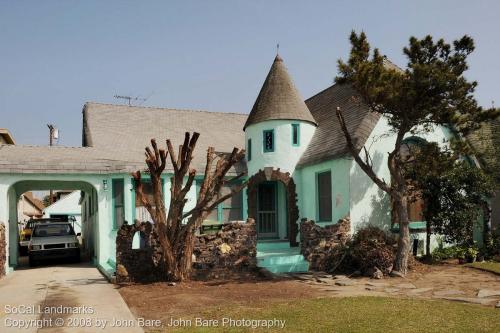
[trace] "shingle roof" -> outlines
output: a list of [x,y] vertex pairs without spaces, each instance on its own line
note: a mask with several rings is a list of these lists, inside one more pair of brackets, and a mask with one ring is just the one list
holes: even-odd
[[335,84],[310,98],[304,101],[319,124],[308,147],[302,156],[297,167],[302,167],[311,164],[317,163],[344,155],[348,153],[346,142],[336,115],[336,107],[341,107],[346,124],[355,144],[359,149],[363,146],[381,116],[370,111],[359,95],[350,86],[346,85]]
[[[150,145],[150,139],[155,137],[160,147],[166,147],[165,140],[170,138],[175,147],[183,143],[185,131],[200,133],[194,156],[192,167],[200,172],[204,170],[206,158],[206,149],[210,146],[214,147],[217,152],[231,152],[234,147],[245,148],[245,134],[241,129],[247,117],[246,114],[227,113],[200,111],[128,106],[92,103],[86,103],[83,112],[83,144],[104,151],[112,150],[115,157],[117,153],[120,160],[131,161],[144,164],[144,148]],[[166,167],[171,167],[169,162]]]
[[485,167],[487,171],[491,172],[496,179],[500,181],[500,162],[498,158],[498,153],[500,150],[500,118],[498,118],[482,124],[479,129],[471,133],[466,137],[475,151],[483,167]]
[[121,159],[119,154],[92,148],[82,147],[42,146],[12,145],[0,145],[0,173],[85,173],[96,174],[114,172],[127,172],[132,171],[134,167],[144,169],[144,163],[128,162]]
[[257,123],[268,120],[301,120],[310,122],[316,125],[316,122],[293,83],[292,79],[289,75],[281,57],[277,55],[274,61],[263,85],[245,124],[244,128]]

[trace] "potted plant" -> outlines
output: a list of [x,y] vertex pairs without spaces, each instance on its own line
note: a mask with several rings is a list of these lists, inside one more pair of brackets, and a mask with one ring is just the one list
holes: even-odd
[[465,258],[468,263],[472,263],[476,261],[477,256],[479,252],[477,248],[473,246],[472,247],[468,247],[465,251]]

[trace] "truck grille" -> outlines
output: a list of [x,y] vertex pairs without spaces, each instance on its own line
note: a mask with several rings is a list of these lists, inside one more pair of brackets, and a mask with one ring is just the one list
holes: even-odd
[[50,249],[61,248],[65,248],[65,243],[62,243],[58,244],[48,244],[44,245],[44,249]]

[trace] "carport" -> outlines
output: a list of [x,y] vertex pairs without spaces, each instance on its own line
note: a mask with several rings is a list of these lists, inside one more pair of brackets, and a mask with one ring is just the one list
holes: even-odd
[[[113,202],[112,191],[109,185],[115,175],[129,172],[131,166],[116,159],[109,158],[109,154],[91,147],[62,147],[2,145],[0,149],[0,222],[6,226],[7,249],[6,272],[12,271],[19,265],[18,258],[18,228],[17,203],[20,195],[26,191],[37,190],[82,190],[82,237],[84,244],[84,249],[89,255],[93,264],[109,277],[113,274],[115,267],[115,250],[116,228],[113,227],[111,203]],[[132,195],[131,191],[125,191],[124,195],[127,202],[131,202]],[[131,209],[127,209],[125,218],[130,221],[132,217]],[[132,186],[130,180],[124,184],[129,190]]]

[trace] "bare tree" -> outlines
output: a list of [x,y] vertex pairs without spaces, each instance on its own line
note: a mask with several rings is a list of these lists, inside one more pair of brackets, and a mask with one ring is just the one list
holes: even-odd
[[[146,162],[151,179],[153,194],[151,202],[144,194],[140,171],[136,171],[132,175],[135,181],[136,196],[140,200],[151,216],[162,247],[166,270],[166,278],[171,281],[181,281],[189,278],[192,267],[192,257],[196,230],[200,228],[207,215],[221,203],[243,189],[247,185],[246,181],[241,183],[237,182],[245,173],[241,173],[229,180],[227,176],[232,167],[242,160],[245,154],[244,150],[236,148],[229,154],[216,153],[212,146],[207,149],[205,168],[195,207],[184,213],[184,209],[187,201],[186,197],[194,182],[196,174],[196,170],[190,167],[193,157],[193,153],[200,134],[186,132],[183,144],[179,146],[177,155],[170,140],[166,140],[167,150],[159,149],[155,140],[151,139],[151,147],[145,147]],[[161,176],[166,167],[168,154],[174,171],[171,180],[171,196],[168,212],[164,204]],[[231,192],[221,196],[221,188],[227,184],[231,186]]]

